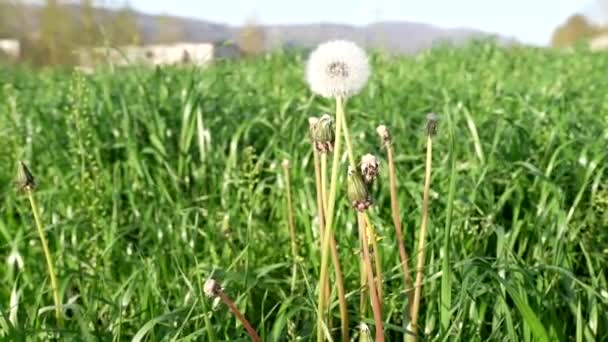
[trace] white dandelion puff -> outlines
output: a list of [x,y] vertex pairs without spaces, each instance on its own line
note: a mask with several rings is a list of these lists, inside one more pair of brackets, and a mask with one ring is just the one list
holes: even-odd
[[318,46],[310,55],[306,68],[306,79],[312,91],[317,94],[327,98],[346,97],[352,96],[360,92],[367,82],[370,75],[370,68],[367,55],[364,50],[354,43],[349,41],[339,40],[324,43]]

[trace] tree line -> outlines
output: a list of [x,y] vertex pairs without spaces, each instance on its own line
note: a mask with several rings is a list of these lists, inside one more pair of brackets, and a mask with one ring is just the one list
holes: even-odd
[[[76,4],[69,4],[55,0],[45,0],[42,4],[37,6],[16,0],[0,0],[0,39],[18,39],[21,45],[20,57],[22,61],[38,65],[68,65],[73,64],[77,61],[76,49],[83,47],[132,45],[141,43],[141,30],[137,21],[136,13],[127,5],[115,11],[104,10],[99,7],[99,1],[83,0]],[[163,16],[158,20],[166,20]],[[167,20],[166,25],[171,24]]]
[[555,29],[551,38],[551,45],[555,47],[567,47],[578,43],[587,41],[593,38],[601,35],[608,34],[608,28],[593,23],[584,16],[580,14],[574,14],[567,19],[566,22]]

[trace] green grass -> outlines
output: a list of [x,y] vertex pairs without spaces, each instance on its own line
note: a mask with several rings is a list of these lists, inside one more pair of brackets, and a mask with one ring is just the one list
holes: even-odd
[[[248,340],[245,331],[223,305],[216,305],[202,294],[203,281],[211,275],[219,279],[264,340],[312,339],[315,331],[316,286],[320,259],[314,214],[316,210],[312,156],[308,136],[308,117],[333,112],[329,101],[313,97],[303,81],[303,57],[280,53],[251,60],[221,63],[209,69],[108,70],[86,75],[57,70],[32,71],[26,68],[0,68],[0,257],[4,263],[12,252],[19,252],[24,262],[23,270],[5,265],[0,275],[0,330],[4,338],[36,340],[56,334],[53,302],[42,251],[26,195],[16,192],[13,183],[18,159],[25,159],[39,182],[37,195],[56,266],[63,303],[72,303],[63,336],[65,340],[150,341],[211,340]],[[385,158],[374,128],[383,122],[393,134],[405,239],[412,258],[421,209],[426,113],[433,110],[442,117],[435,142],[426,274],[420,323],[432,341],[608,341],[608,173],[606,163],[608,139],[608,55],[583,51],[567,52],[526,48],[505,49],[477,42],[463,49],[438,48],[415,57],[373,56],[373,75],[365,91],[346,106],[358,155],[371,152]],[[405,300],[391,215],[386,166],[372,192],[376,205],[369,213],[381,237],[386,299],[384,310],[388,341],[402,339]],[[339,192],[336,228],[354,333],[358,320],[359,265],[355,215],[347,206],[344,183]],[[291,160],[299,264],[296,288],[291,292],[292,264],[281,161]],[[21,293],[16,325],[9,323],[9,299],[14,288]],[[337,302],[333,301],[334,329],[339,330]]]

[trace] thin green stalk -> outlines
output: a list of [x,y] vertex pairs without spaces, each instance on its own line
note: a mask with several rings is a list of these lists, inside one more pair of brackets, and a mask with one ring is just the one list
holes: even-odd
[[441,325],[445,332],[449,331],[451,315],[451,277],[450,254],[450,240],[453,210],[453,204],[455,195],[456,179],[457,173],[456,175],[454,140],[453,128],[451,120],[448,115],[448,119],[451,143],[449,144],[450,172],[450,176],[448,196],[447,200],[446,217],[444,232],[443,252],[441,284],[441,295],[440,299],[441,315]]
[[321,156],[321,192],[323,203],[323,208],[326,213],[327,211],[327,204],[328,200],[327,195],[327,153],[322,153]]
[[314,145],[314,143],[312,147],[313,151],[313,155],[315,176],[315,183],[317,198],[317,208],[319,215],[319,234],[321,243],[319,244],[321,248],[322,244],[321,238],[324,236],[325,216],[326,210],[323,202],[321,184],[321,171],[319,154]]
[[382,319],[382,311],[377,291],[374,280],[374,275],[373,275],[371,259],[369,251],[368,237],[365,216],[363,213],[357,213],[358,222],[361,245],[363,252],[363,258],[365,265],[367,277],[367,281],[369,288],[371,299],[372,308],[375,324],[375,342],[384,342],[384,327]]
[[415,285],[414,302],[412,308],[412,329],[414,338],[417,338],[418,324],[417,322],[419,314],[422,288],[423,276],[425,259],[426,237],[428,222],[428,213],[429,201],[430,183],[432,164],[432,137],[429,133],[427,136],[427,143],[425,175],[422,209],[422,215],[419,235],[417,266],[416,281]]
[[[378,295],[380,298],[380,303],[384,302],[383,301],[383,295],[382,291],[383,273],[381,267],[380,253],[378,248],[375,233],[373,241],[372,239],[373,250],[376,268],[376,280],[378,291]],[[345,115],[344,114],[341,124],[344,136],[346,148],[350,165],[354,170],[358,170],[351,139]],[[363,214],[367,223],[371,222],[366,212]]]
[[344,113],[342,99],[338,97],[336,100],[336,123],[335,142],[329,193],[327,207],[326,223],[324,235],[322,241],[320,278],[319,282],[318,299],[318,312],[317,335],[317,341],[322,342],[324,339],[324,328],[323,315],[326,305],[325,297],[322,290],[327,282],[328,256],[329,249],[333,226],[334,214],[338,176],[338,171],[342,145],[342,130],[340,128]]
[[45,233],[42,226],[40,218],[39,209],[32,190],[30,189],[26,189],[32,209],[35,222],[38,231],[46,261],[52,290],[55,307],[55,312],[57,321],[60,327],[63,327],[62,304],[60,300],[56,274],[54,269],[52,256],[48,244]]
[[366,230],[371,242],[374,256],[374,264],[376,272],[376,286],[378,294],[380,307],[382,310],[383,306],[383,276],[381,266],[381,262],[377,240],[377,235],[375,230],[369,219],[369,216],[365,213],[363,213],[366,224],[367,229]]
[[[320,160],[318,152],[313,144],[312,148],[313,150],[314,167],[315,175],[315,182],[317,197],[317,206],[319,218],[319,237],[320,235],[319,244],[319,248],[323,247],[322,246],[322,242],[321,240],[324,235],[325,219],[325,210],[322,197],[321,183],[321,179]],[[327,298],[329,298],[330,294],[328,283],[327,285],[324,290]]]
[[365,264],[362,257],[360,263],[360,300],[359,313],[361,321],[366,317],[367,313],[367,292],[366,294],[367,286],[367,277],[365,269]]
[[291,185],[291,179],[289,169],[289,164],[286,160],[283,164],[284,175],[286,186],[287,208],[287,214],[289,230],[290,237],[291,243],[291,249],[293,261],[292,272],[291,291],[292,295],[294,293],[297,277],[297,268],[298,258],[294,219],[293,208]]
[[406,311],[409,313],[414,298],[412,290],[413,290],[413,283],[411,273],[409,267],[409,256],[405,247],[404,239],[402,231],[402,225],[399,212],[396,174],[394,162],[392,145],[390,140],[385,142],[385,146],[387,154],[388,163],[390,198],[391,196],[391,211],[397,239],[402,271],[404,278],[405,293],[408,297],[408,306]]
[[[339,258],[335,237],[332,232],[330,235],[330,244],[335,275],[335,280],[337,291],[339,304],[341,323],[341,330],[343,341],[346,342],[350,340],[349,329],[349,323],[348,310],[342,270]],[[326,209],[327,198],[323,198],[326,194],[327,154],[322,152],[321,159],[313,143],[313,151],[315,167],[315,179],[317,194],[317,202],[320,221],[320,236],[324,236]],[[329,301],[330,291],[329,281],[325,285],[326,297]],[[319,159],[321,160],[321,167],[319,167]]]

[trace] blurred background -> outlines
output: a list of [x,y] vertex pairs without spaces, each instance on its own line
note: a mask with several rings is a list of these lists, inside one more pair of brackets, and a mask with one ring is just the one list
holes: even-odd
[[306,49],[328,39],[340,38],[353,40],[367,47],[397,54],[410,54],[426,49],[439,42],[458,45],[473,39],[491,39],[505,45],[522,44],[543,47],[567,47],[577,44],[585,44],[596,50],[608,48],[608,0],[401,0],[334,0],[280,1],[276,0],[168,1],[155,0],[107,1],[84,0],[78,1],[47,0],[43,1],[0,0],[0,61],[13,63],[24,62],[36,65],[78,65],[91,67],[102,62],[160,64],[194,63],[205,64],[217,58],[229,58],[255,55],[280,48],[287,49],[293,48]]

